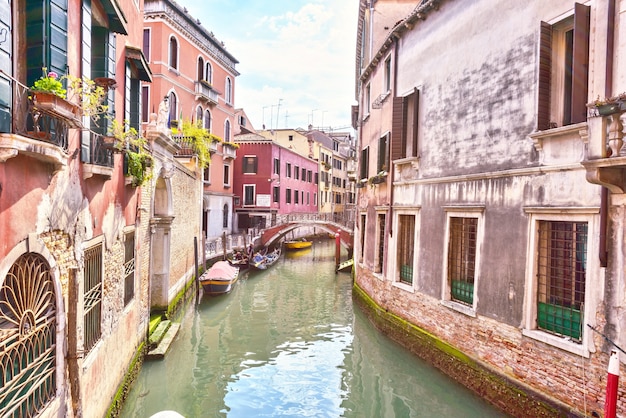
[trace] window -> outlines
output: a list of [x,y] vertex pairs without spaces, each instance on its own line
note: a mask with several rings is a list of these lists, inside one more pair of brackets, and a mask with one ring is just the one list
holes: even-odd
[[224,141],[226,142],[230,142],[231,130],[230,121],[228,120],[226,120],[224,124]]
[[169,119],[168,126],[171,121],[177,120],[177,96],[174,91],[170,92],[168,102],[169,100]]
[[398,214],[397,241],[397,266],[396,279],[401,283],[412,285],[413,281],[415,244],[416,239],[415,232],[415,216],[407,214]]
[[279,159],[275,158],[273,160],[273,174],[280,176],[280,163]]
[[383,272],[383,266],[385,250],[385,231],[386,213],[377,213],[377,239],[376,246],[377,250],[376,254],[375,273],[382,274]]
[[212,83],[212,67],[210,63],[210,62],[207,61],[206,64],[205,75],[205,79],[208,83]]
[[280,199],[280,189],[278,186],[274,186],[273,189],[273,202],[275,203],[279,203]]
[[208,165],[204,168],[203,173],[203,181],[210,184],[211,180],[211,171],[210,169],[211,167],[212,166]]
[[388,141],[389,135],[388,133],[379,138],[378,145],[378,152],[377,169],[376,173],[380,173],[382,171],[388,171],[389,167],[388,160]]
[[173,69],[177,70],[178,68],[178,44],[177,39],[173,36],[171,36],[169,42],[169,58],[168,62],[170,67]]
[[370,111],[371,99],[371,91],[370,84],[367,84],[365,92],[365,101],[364,105],[365,111],[365,116],[369,115]]
[[310,205],[310,192],[307,192],[306,205]]
[[287,178],[291,178],[291,163],[286,163],[286,176]]
[[292,189],[288,188],[286,190],[286,202],[287,204],[291,204],[291,190]]
[[294,204],[298,205],[300,200],[299,197],[299,192],[296,190],[294,190]]
[[41,255],[34,253],[24,253],[15,262],[7,273],[0,289],[0,332],[2,336],[2,402],[0,402],[0,417],[34,416],[55,398],[58,378],[57,369],[57,315],[55,286],[48,262]]
[[142,86],[141,89],[141,108],[142,122],[146,123],[149,122],[149,86]]
[[359,236],[360,234],[360,246],[361,262],[363,262],[364,258],[365,242],[366,220],[366,216],[365,214],[361,214],[360,221]]
[[393,100],[392,125],[400,128],[398,129],[393,129],[391,134],[390,155],[392,161],[403,158],[418,156],[418,129],[419,107],[419,90],[415,89],[412,93],[404,97],[395,97]]
[[590,7],[576,2],[573,16],[552,25],[545,22],[541,22],[538,92],[538,131],[582,122],[586,120],[586,106],[588,91],[589,42],[590,24]]
[[304,168],[302,168],[301,171],[301,177],[302,181],[306,181],[307,177],[306,178],[307,174],[307,170]]
[[391,88],[391,77],[392,73],[391,68],[391,57],[388,57],[385,62],[384,72],[384,84],[385,82],[384,88],[384,92],[390,92]]
[[211,129],[212,119],[210,111],[207,109],[205,112],[203,123],[204,128],[209,132],[211,132]]
[[300,168],[298,166],[294,166],[294,178],[295,180],[299,180],[300,178]]
[[149,62],[151,58],[150,53],[150,29],[144,29],[143,32],[143,53],[147,61]]
[[196,121],[201,127],[203,124],[203,114],[204,114],[203,110],[201,106],[197,106],[196,111]]
[[314,196],[313,202],[314,200],[314,205],[317,206],[318,202],[317,194],[315,191],[313,196]]
[[223,181],[224,187],[230,187],[230,165],[226,164],[223,167]]
[[257,156],[244,156],[242,161],[243,173],[246,174],[256,174],[257,172]]
[[361,150],[360,169],[360,179],[366,179],[368,178],[369,168],[369,147],[366,147]]
[[474,288],[476,276],[476,261],[478,238],[478,218],[474,217],[458,216],[449,216],[448,221],[447,270],[447,283],[450,290],[449,298],[453,301],[469,305],[473,305],[474,297]]
[[202,57],[198,57],[197,70],[197,80],[200,81],[204,80],[204,60]]
[[538,221],[537,279],[537,328],[557,335],[570,337],[577,342],[581,342],[583,313],[582,308],[585,302],[587,247],[587,222],[550,221]]
[[319,173],[315,173],[314,176],[314,184],[319,184]]
[[229,211],[228,204],[224,204],[223,211],[223,228],[228,228],[229,218]]
[[124,303],[125,307],[134,298],[135,292],[135,233],[132,231],[124,235],[124,247],[125,251],[124,268],[125,279],[124,296]]
[[227,77],[225,83],[225,99],[228,104],[232,104],[232,82],[230,78],[231,77]]
[[244,185],[244,206],[253,206],[255,201],[255,185]]
[[103,276],[102,243],[99,243],[86,249],[84,253],[84,281],[83,306],[84,352],[90,351],[101,337],[102,282]]

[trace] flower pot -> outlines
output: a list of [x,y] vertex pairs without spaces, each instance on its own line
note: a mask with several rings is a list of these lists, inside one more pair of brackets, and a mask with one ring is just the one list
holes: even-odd
[[72,128],[82,128],[81,115],[81,111],[79,106],[52,93],[36,91],[32,95],[33,105],[35,109],[51,116],[66,121]]
[[600,116],[606,116],[614,114],[620,112],[621,108],[620,103],[608,103],[602,105],[596,106],[597,111]]

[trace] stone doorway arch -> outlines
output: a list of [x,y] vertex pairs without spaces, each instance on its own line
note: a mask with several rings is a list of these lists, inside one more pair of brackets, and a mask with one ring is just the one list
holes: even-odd
[[151,310],[167,310],[168,305],[170,260],[171,232],[171,225],[174,218],[173,211],[171,184],[170,178],[162,175],[157,178],[153,199],[153,216],[150,221],[151,231],[151,252],[150,257],[151,263],[150,286],[150,306]]

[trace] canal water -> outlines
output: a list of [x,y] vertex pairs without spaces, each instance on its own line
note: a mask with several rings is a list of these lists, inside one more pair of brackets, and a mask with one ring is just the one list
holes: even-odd
[[202,297],[198,303],[192,303],[181,318],[181,330],[164,360],[145,362],[124,406],[122,417],[148,417],[162,410],[174,410],[186,417],[377,417],[499,417],[504,416],[475,395],[379,333],[352,302],[350,273],[334,273],[334,240],[319,240],[308,250],[284,254],[281,260],[267,272],[249,271],[243,274],[229,295]]

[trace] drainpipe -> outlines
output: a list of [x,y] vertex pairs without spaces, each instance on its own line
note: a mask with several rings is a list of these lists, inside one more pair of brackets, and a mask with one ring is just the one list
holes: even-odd
[[[615,17],[615,0],[608,0],[607,21],[608,21],[607,30],[607,35],[605,77],[605,97],[610,97],[612,92],[613,70],[614,32],[615,33],[614,23]],[[600,231],[599,254],[600,266],[607,267],[608,256],[607,243],[608,217],[608,189],[602,186],[601,197],[600,220]]]
[[[390,192],[390,204],[389,215],[387,221],[389,224],[389,236],[393,238],[393,216],[394,194],[395,167],[391,163],[391,136],[390,136],[388,145],[389,151],[389,175],[391,179]],[[393,113],[393,99],[397,94],[397,85],[398,63],[398,38],[394,35],[393,39],[394,57],[394,62],[393,69],[394,67],[392,94],[391,93],[392,107],[392,115]]]

